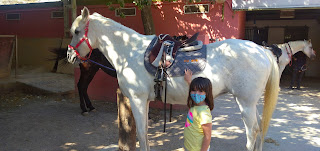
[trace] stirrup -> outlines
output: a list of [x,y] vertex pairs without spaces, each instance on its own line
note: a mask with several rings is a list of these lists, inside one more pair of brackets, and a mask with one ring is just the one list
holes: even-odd
[[158,67],[156,72],[154,82],[160,82],[164,81],[164,76],[165,72],[164,74],[164,70],[165,69],[161,68]]
[[155,97],[155,101],[162,101],[161,95],[162,93],[163,87],[161,82],[156,82],[156,84],[154,86]]

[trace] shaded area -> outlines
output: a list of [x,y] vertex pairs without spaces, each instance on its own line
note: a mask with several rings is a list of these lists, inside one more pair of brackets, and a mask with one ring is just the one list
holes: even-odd
[[[113,151],[118,149],[117,107],[116,103],[104,101],[92,101],[99,112],[90,112],[88,116],[82,116],[78,98],[70,98],[59,95],[41,94],[4,87],[2,82],[0,82],[3,90],[1,93],[1,101],[0,120],[2,131],[0,131],[0,150],[19,150],[23,149],[28,150],[104,150]],[[320,143],[318,135],[320,132],[320,99],[319,80],[306,78],[303,82],[301,91],[285,89],[289,83],[288,79],[282,80],[282,88],[279,97],[279,101],[269,128],[264,146],[264,151],[302,150],[315,151],[319,151]],[[238,106],[231,95],[227,94],[219,97],[215,100],[215,108],[212,113],[214,118],[213,121],[211,148],[218,151],[231,150],[245,150],[246,137],[244,127]],[[173,111],[173,115],[172,122],[167,122],[166,134],[163,131],[163,111],[159,111],[154,109],[150,109],[149,133],[148,133],[151,149],[159,151],[170,150],[183,150],[183,130],[187,111],[183,110],[177,110]],[[258,108],[261,115],[262,101],[259,101]],[[137,151],[139,148],[139,144],[137,140]]]

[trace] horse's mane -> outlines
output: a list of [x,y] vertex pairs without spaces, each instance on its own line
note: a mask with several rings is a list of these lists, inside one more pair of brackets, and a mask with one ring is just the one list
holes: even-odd
[[303,40],[296,40],[294,41],[288,41],[290,42],[279,44],[275,44],[279,47],[283,47],[288,43],[291,45],[294,44],[294,45],[302,43],[305,43],[307,41]]
[[121,31],[123,30],[130,33],[134,34],[138,34],[142,35],[141,34],[134,30],[121,24],[122,23],[119,23],[109,18],[107,18],[98,13],[94,12],[91,16],[90,14],[90,18],[96,20],[98,20],[101,24],[105,25],[108,24],[115,28],[117,28]]

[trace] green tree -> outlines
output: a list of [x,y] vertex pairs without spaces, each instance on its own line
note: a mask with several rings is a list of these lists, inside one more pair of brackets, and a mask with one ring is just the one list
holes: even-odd
[[19,4],[34,3],[41,2],[41,0],[1,0],[0,3],[0,5],[6,5]]
[[[110,10],[113,10],[118,9],[113,6],[113,4],[119,4],[121,9],[121,7],[124,7],[125,3],[128,3],[128,1],[135,4],[141,11],[141,15],[142,21],[144,27],[144,31],[146,35],[150,35],[155,34],[155,29],[153,21],[151,8],[152,2],[152,0],[115,0],[107,2],[107,6],[108,5]],[[125,17],[124,14],[120,14],[121,17]]]
[[150,35],[155,34],[155,29],[153,21],[152,13],[151,8],[152,0],[136,0],[136,4],[141,10],[141,16],[144,28],[144,31],[146,35]]

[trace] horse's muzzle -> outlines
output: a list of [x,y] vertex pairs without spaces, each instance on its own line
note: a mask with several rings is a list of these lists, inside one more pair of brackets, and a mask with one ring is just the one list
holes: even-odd
[[310,58],[312,60],[314,60],[316,57],[316,52],[313,50],[311,55]]
[[74,50],[70,48],[68,48],[67,55],[68,62],[69,62],[73,64],[76,62],[77,58],[77,56]]

